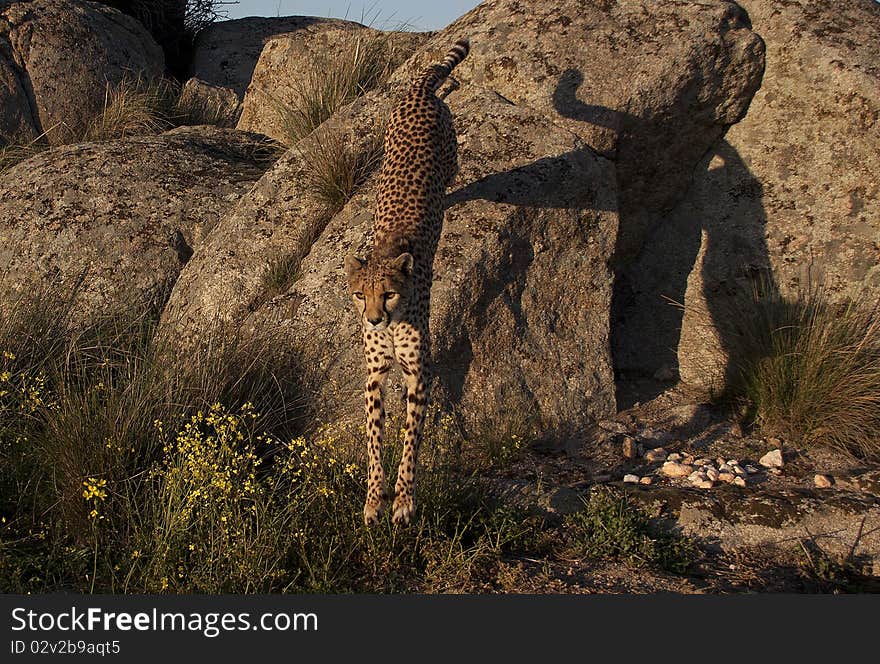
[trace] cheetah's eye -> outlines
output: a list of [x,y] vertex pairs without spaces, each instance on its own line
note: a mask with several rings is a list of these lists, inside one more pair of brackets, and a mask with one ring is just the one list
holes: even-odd
[[356,298],[359,300],[364,300],[364,294],[361,292],[354,292],[353,294],[355,298]]
[[395,292],[385,292],[384,296],[386,300],[392,300],[398,297],[399,297],[399,293]]

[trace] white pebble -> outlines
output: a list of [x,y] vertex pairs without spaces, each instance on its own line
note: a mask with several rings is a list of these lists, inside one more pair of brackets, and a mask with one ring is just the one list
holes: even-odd
[[650,450],[645,454],[645,459],[650,462],[664,461],[667,457],[667,453],[663,447]]
[[759,464],[768,468],[780,468],[784,465],[782,453],[781,449],[774,449],[760,458]]
[[834,481],[832,477],[828,475],[816,474],[814,477],[814,483],[816,487],[821,488],[832,488]]
[[639,476],[632,474],[626,474],[623,478],[623,482],[626,483],[638,483],[640,479]]
[[661,474],[674,478],[685,477],[691,473],[693,469],[690,465],[666,461],[661,468]]

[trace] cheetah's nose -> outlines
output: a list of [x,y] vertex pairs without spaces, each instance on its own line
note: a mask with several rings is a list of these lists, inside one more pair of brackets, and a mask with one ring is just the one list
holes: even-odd
[[379,325],[383,320],[382,316],[377,318],[370,318],[369,317],[368,322],[373,325]]

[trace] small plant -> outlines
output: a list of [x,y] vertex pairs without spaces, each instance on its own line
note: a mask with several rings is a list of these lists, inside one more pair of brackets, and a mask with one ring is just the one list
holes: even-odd
[[262,278],[263,294],[263,299],[269,299],[286,292],[299,276],[299,268],[302,257],[295,254],[279,254],[269,260]]
[[812,289],[788,300],[775,290],[756,294],[731,317],[731,391],[746,398],[752,409],[754,417],[765,430],[805,444],[828,444],[848,453],[868,457],[880,456],[880,307],[862,298],[839,304],[833,304],[821,289]]
[[694,541],[679,535],[659,531],[652,527],[647,516],[631,504],[626,495],[604,487],[597,487],[592,490],[583,510],[566,517],[564,525],[571,549],[574,553],[592,558],[621,560],[639,566],[656,566],[678,573],[684,573],[698,557],[699,551]]
[[800,567],[808,577],[818,584],[823,591],[838,593],[857,593],[866,591],[865,583],[868,579],[854,558],[852,550],[846,558],[833,556],[826,552],[811,535],[808,539],[804,539],[799,542],[801,556]]
[[381,139],[374,137],[368,138],[359,149],[354,147],[340,131],[321,128],[299,144],[298,148],[307,167],[304,174],[306,190],[322,208],[318,213],[307,218],[301,225],[291,251],[279,253],[269,259],[262,277],[262,294],[258,302],[263,302],[287,291],[298,278],[302,261],[334,215],[340,211],[380,164],[382,155]]

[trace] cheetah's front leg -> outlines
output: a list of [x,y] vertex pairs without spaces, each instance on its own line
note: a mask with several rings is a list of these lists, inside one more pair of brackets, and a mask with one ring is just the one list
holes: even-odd
[[385,485],[385,478],[381,455],[385,421],[384,394],[385,380],[393,362],[393,347],[391,335],[388,331],[364,331],[364,348],[367,365],[367,376],[365,388],[365,409],[368,461],[367,493],[364,509],[364,522],[368,525],[377,523],[387,503],[388,496]]
[[414,500],[416,467],[429,395],[430,374],[427,332],[406,324],[399,326],[395,331],[395,354],[404,374],[407,387],[407,410],[406,433],[395,488],[392,519],[394,523],[409,523],[415,511]]

